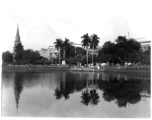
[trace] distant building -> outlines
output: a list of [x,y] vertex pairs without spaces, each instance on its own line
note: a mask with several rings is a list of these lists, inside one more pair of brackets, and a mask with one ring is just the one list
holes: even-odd
[[150,45],[151,41],[140,41],[142,51],[144,52],[145,51],[149,49],[147,48],[151,46]]
[[52,59],[56,59],[58,56],[58,50],[54,47],[56,46],[49,46],[48,49],[44,49],[42,48],[39,52],[40,56],[41,56],[48,59],[48,60]]
[[100,49],[101,51],[102,47],[103,46],[97,46],[96,50],[95,48],[94,51],[95,52],[91,52],[94,50],[90,48],[88,50],[88,53],[92,55],[92,53],[95,55],[97,56]]
[[15,53],[16,49],[16,46],[20,43],[22,45],[20,38],[19,29],[18,23],[17,25],[17,32],[15,38],[13,50],[13,61],[16,61],[14,59],[16,52]]

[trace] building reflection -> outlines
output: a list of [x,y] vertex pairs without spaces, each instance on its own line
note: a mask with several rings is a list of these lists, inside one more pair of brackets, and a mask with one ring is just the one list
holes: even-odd
[[17,111],[18,111],[19,105],[20,96],[23,90],[23,73],[14,73],[14,92],[15,96],[16,106]]

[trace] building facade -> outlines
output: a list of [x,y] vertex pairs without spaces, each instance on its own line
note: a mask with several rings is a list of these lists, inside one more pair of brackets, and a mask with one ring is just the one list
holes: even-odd
[[57,59],[58,57],[58,53],[59,55],[57,48],[56,50],[55,46],[49,46],[48,49],[46,49],[42,48],[39,52],[40,56],[41,56],[48,59],[48,60],[53,59]]
[[144,52],[149,49],[147,48],[151,46],[150,45],[151,41],[140,41],[142,51]]

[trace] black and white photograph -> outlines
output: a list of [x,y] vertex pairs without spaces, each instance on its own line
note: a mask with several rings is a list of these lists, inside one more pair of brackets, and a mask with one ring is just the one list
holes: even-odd
[[152,25],[152,4],[151,0],[0,0],[0,30],[1,58],[0,62],[1,66],[0,70],[1,80],[1,117],[4,118],[45,118],[129,118],[151,118],[151,55]]

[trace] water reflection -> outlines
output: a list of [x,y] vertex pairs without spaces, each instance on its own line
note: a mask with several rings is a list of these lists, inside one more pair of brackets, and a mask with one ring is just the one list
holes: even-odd
[[[59,87],[58,86],[55,90],[55,96],[57,100],[61,99],[64,95],[65,100],[69,99],[70,95],[71,94],[77,91],[77,90],[82,91],[81,100],[82,98],[81,103],[82,103],[87,106],[89,105],[89,103],[93,105],[97,105],[100,100],[98,99],[100,98],[97,92],[96,93],[96,89],[101,89],[99,90],[103,91],[102,98],[103,96],[104,100],[108,102],[115,101],[116,104],[120,107],[126,107],[128,103],[130,104],[134,104],[138,103],[141,99],[141,97],[150,97],[150,80],[147,80],[139,79],[139,77],[131,76],[127,77],[125,74],[124,76],[120,75],[115,76],[111,75],[105,75],[104,73],[100,79],[95,79],[91,76],[92,77],[88,78],[85,73],[84,76],[86,76],[86,78],[85,80],[82,76],[78,79],[77,80],[72,77],[69,77],[69,75],[66,76],[65,72],[63,76],[62,74],[62,78]],[[91,89],[92,90],[89,90],[87,89]],[[85,89],[86,89],[86,90],[82,90]]]
[[82,91],[82,97],[81,95],[82,101],[81,101],[84,105],[88,106],[89,102],[90,104],[91,98],[91,97],[88,91],[86,89],[83,93]]
[[23,91],[23,73],[17,74],[19,73],[14,73],[14,92],[15,96],[16,106],[17,111],[18,111],[19,101],[21,92]]
[[98,81],[99,90],[100,88],[103,92],[103,97],[106,101],[110,102],[114,100],[115,100],[119,107],[126,107],[127,103],[134,104],[138,103],[141,99],[142,95],[139,93],[145,93],[145,96],[147,93],[149,98],[150,96],[150,81],[146,81],[139,79],[134,79],[131,77],[126,80],[125,77],[120,77],[122,78],[117,79],[117,77],[114,77],[109,80],[111,81]]
[[92,89],[94,90],[90,90],[90,92],[87,90],[86,89],[83,93],[82,91],[82,97],[81,95],[82,100],[81,103],[82,103],[87,106],[88,106],[89,102],[90,103],[94,106],[95,105],[97,105],[100,100],[98,99],[100,98],[97,92],[96,93],[96,89]]
[[[121,108],[122,107],[126,108],[128,103],[133,105],[139,103],[142,99],[143,98],[150,98],[151,91],[150,90],[150,77],[148,76],[133,75],[119,74],[98,73],[76,72],[55,72],[51,71],[47,72],[23,72],[3,71],[2,74],[2,84],[9,87],[9,84],[11,87],[11,83],[13,80],[13,86],[15,98],[16,106],[17,111],[19,108],[19,103],[21,95],[22,92],[26,89],[32,88],[36,88],[36,86],[41,86],[48,89],[51,93],[51,89],[53,91],[53,95],[52,97],[57,101],[61,101],[61,99],[68,101],[66,102],[71,101],[70,96],[77,94],[75,93],[80,93],[78,101],[83,106],[90,106],[88,105],[94,106],[98,106],[103,100],[107,102],[111,102],[113,101],[117,106]],[[34,99],[34,95],[33,93],[33,97]]]

